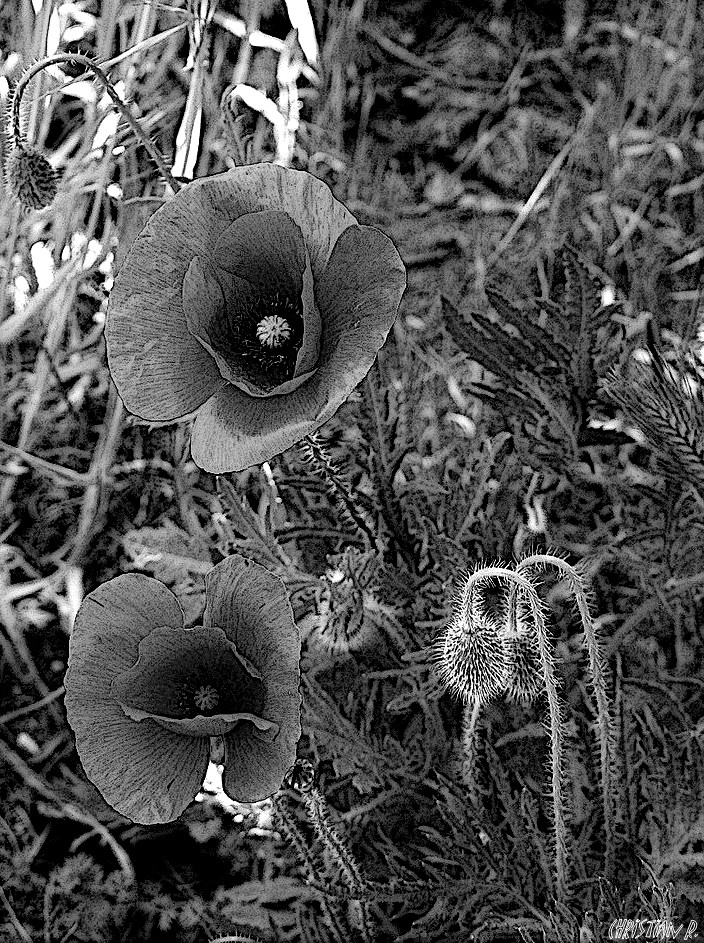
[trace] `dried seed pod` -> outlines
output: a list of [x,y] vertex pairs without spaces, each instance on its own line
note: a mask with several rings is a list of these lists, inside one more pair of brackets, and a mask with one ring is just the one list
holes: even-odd
[[18,203],[27,209],[36,210],[48,207],[53,201],[57,193],[58,175],[47,159],[38,150],[23,144],[16,144],[11,150],[6,162],[6,179],[8,188]]

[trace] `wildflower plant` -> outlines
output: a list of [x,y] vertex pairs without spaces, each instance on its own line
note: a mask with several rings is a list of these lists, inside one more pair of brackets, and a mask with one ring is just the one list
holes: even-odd
[[[575,568],[559,557],[549,554],[537,554],[523,558],[513,570],[502,565],[479,567],[465,581],[453,618],[436,647],[437,672],[444,685],[464,702],[465,708],[463,743],[466,755],[465,770],[470,776],[476,745],[476,727],[480,705],[503,693],[512,698],[532,700],[542,692],[546,694],[551,747],[550,773],[555,837],[555,878],[557,899],[564,901],[568,887],[566,848],[567,837],[563,787],[565,723],[555,670],[552,643],[547,631],[544,608],[531,572],[553,565],[569,581],[584,628],[591,674],[596,694],[604,803],[604,826],[607,837],[607,867],[613,843],[611,812],[611,769],[613,764],[610,717],[601,653],[583,579]],[[477,596],[481,585],[497,580],[507,589],[503,602],[504,622],[488,619]]]
[[564,760],[563,755],[564,725],[553,664],[553,657],[540,598],[533,583],[528,579],[505,567],[491,566],[477,570],[468,580],[465,592],[470,592],[474,586],[482,581],[498,579],[518,586],[525,594],[530,610],[540,656],[544,688],[548,702],[548,713],[551,747],[550,780],[551,784],[555,855],[555,875],[556,895],[559,900],[564,899],[567,890],[566,829],[562,781]]
[[[700,23],[684,2],[664,14],[652,4],[630,23],[627,3],[606,20],[595,5],[567,4],[563,27],[525,43],[525,11],[434,10],[432,6],[285,2],[292,30],[273,36],[286,21],[282,3],[67,4],[27,1],[0,11],[0,105],[5,126],[0,221],[0,756],[0,819],[0,939],[151,939],[302,943],[598,938],[611,919],[649,915],[641,887],[675,882],[699,897],[701,687],[690,675],[701,651],[703,429],[700,358],[702,185]],[[590,574],[554,553],[523,553],[533,536],[588,559]],[[513,556],[516,563],[477,567],[452,601],[446,591],[467,562]],[[43,867],[65,841],[64,865]]]
[[10,151],[6,166],[6,178],[10,192],[18,203],[26,210],[39,210],[51,205],[57,193],[59,176],[45,156],[27,142],[22,131],[21,113],[23,97],[33,78],[42,71],[58,64],[68,64],[82,67],[98,81],[133,132],[146,148],[155,164],[175,192],[180,187],[173,177],[162,156],[154,144],[144,132],[128,106],[119,96],[113,84],[100,66],[89,57],[74,53],[60,53],[40,60],[25,70],[13,90],[10,107],[10,121],[6,133]]
[[55,198],[57,191],[57,174],[47,159],[38,151],[25,143],[19,142],[14,145],[7,159],[5,172],[8,189],[12,192],[20,205],[27,209],[38,210],[49,206]]
[[79,610],[71,637],[66,687],[66,708],[84,770],[109,803],[124,816],[147,825],[176,819],[201,788],[211,755],[224,753],[223,789],[242,803],[258,801],[275,793],[294,760],[300,732],[299,656],[300,640],[283,583],[266,568],[233,554],[212,569],[206,576],[206,603],[202,626],[186,629],[177,598],[160,581],[137,574],[124,574],[104,583],[86,597]]

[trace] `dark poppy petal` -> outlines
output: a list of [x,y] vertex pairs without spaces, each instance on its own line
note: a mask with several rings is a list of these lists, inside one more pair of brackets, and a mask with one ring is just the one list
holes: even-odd
[[324,333],[319,361],[323,380],[330,384],[341,383],[346,392],[327,405],[326,418],[333,414],[349,393],[366,375],[385,340],[396,318],[400,302],[406,287],[405,267],[392,241],[380,230],[367,226],[354,226],[344,231],[337,241],[322,276],[316,283],[316,300],[324,321]]
[[138,658],[140,641],[156,627],[183,628],[184,619],[182,610],[174,594],[158,580],[138,574],[131,573],[118,576],[102,584],[85,597],[77,613],[69,643],[66,704],[69,713],[86,709],[97,700],[109,699],[111,683],[114,677],[134,665]]
[[[302,294],[302,306],[304,322],[304,332],[303,343],[299,351],[294,376],[300,380],[302,376],[307,376],[317,365],[319,354],[322,326],[320,314],[315,302],[314,283],[310,261],[308,258],[303,275]],[[275,395],[281,395],[282,390],[277,390]]]
[[160,581],[137,574],[125,574],[104,583],[85,598],[78,611],[70,639],[65,701],[68,720],[75,733],[77,750],[87,776],[97,787],[111,806],[134,821],[146,824],[169,821],[178,816],[200,788],[208,763],[208,742],[165,731],[152,721],[137,723],[127,717],[110,693],[113,678],[137,662],[140,641],[158,625],[174,630],[183,628],[183,613],[174,595]]
[[246,729],[247,725],[243,724],[226,736],[225,767],[223,773],[223,789],[230,797],[239,802],[253,802],[260,801],[274,794],[281,786],[285,776],[296,760],[296,742],[291,737],[285,738],[281,733],[273,740],[253,729]]
[[244,278],[256,288],[259,294],[278,292],[300,298],[302,274],[306,266],[306,249],[302,232],[287,212],[267,210],[241,216],[233,221],[224,231],[216,241],[212,258],[214,265],[239,278]]
[[342,233],[316,286],[316,302],[322,318],[322,336],[317,368],[309,380],[285,396],[254,400],[231,386],[220,391],[199,411],[194,424],[191,446],[193,459],[202,468],[213,473],[236,471],[266,460],[288,448],[317,429],[332,416],[369,370],[395,319],[406,282],[403,264],[391,240],[373,227],[351,226]]
[[229,278],[227,301],[214,266],[210,261],[196,256],[189,265],[183,281],[182,298],[188,329],[214,359],[222,377],[231,383],[240,383],[245,391],[256,393],[256,386],[252,389],[243,374],[242,364],[238,362],[238,339],[243,326],[255,331],[256,327],[250,324],[257,305],[258,297],[256,289],[244,279]]
[[178,718],[166,718],[143,711],[133,710],[121,704],[123,711],[133,720],[140,722],[147,719],[154,721],[163,729],[178,734],[198,738],[206,738],[224,736],[234,730],[238,724],[246,722],[253,725],[260,733],[275,736],[278,731],[278,725],[251,713],[241,712],[228,714],[220,713],[207,716],[198,715],[194,717]]
[[222,629],[251,673],[262,678],[265,684],[282,671],[298,678],[299,669],[300,639],[283,581],[264,567],[237,554],[232,554],[216,565],[206,576],[206,605],[203,620],[204,627],[216,626]]
[[205,240],[207,225],[196,210],[200,195],[186,186],[179,194],[179,200],[171,200],[153,214],[130,248],[117,276],[109,300],[105,332],[109,368],[120,395],[129,410],[144,419],[152,421],[172,421],[192,413],[225,383],[212,357],[189,332],[182,306],[181,293],[183,274],[194,255],[200,239]]
[[[226,736],[228,752],[223,788],[234,798],[241,801],[254,801],[272,794],[281,784],[284,775],[294,762],[300,733],[300,639],[283,582],[264,568],[238,555],[232,555],[216,566],[206,577],[206,598],[205,625],[219,625],[234,643],[239,653],[261,673],[266,692],[260,716],[279,725],[274,733],[257,730],[244,722]],[[251,758],[252,767],[246,766]]]
[[150,825],[168,822],[177,819],[197,794],[206,775],[209,758],[209,738],[199,738],[167,730],[149,718],[138,723],[128,717],[116,702],[108,701],[101,705],[96,717],[82,717],[78,725],[73,722],[78,752],[86,774],[102,794],[106,801],[121,814],[140,824]]
[[284,451],[317,429],[323,423],[316,421],[317,404],[310,386],[316,375],[296,390],[284,396],[255,399],[233,386],[226,387],[203,406],[196,416],[191,436],[191,455],[196,464],[209,473],[218,474],[241,470],[264,461]]
[[300,229],[309,255],[314,278],[318,278],[324,269],[334,245],[342,231],[357,222],[354,217],[343,204],[336,200],[328,186],[308,172],[286,169],[270,163],[260,163],[236,168],[230,171],[194,181],[189,187],[198,187],[202,195],[203,215],[212,229],[217,219],[226,221],[217,232],[221,233],[230,222],[247,214],[270,210],[287,213]]

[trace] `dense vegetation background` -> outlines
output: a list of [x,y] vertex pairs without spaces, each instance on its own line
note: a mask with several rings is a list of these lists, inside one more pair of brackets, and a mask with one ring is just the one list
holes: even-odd
[[[401,940],[600,940],[615,918],[701,920],[704,896],[704,680],[701,675],[704,566],[704,409],[700,392],[700,293],[704,250],[704,10],[698,0],[635,2],[311,2],[318,53],[300,30],[307,57],[289,33],[307,8],[280,0],[6,2],[0,9],[0,102],[32,61],[59,50],[96,56],[179,175],[202,176],[277,150],[271,123],[230,94],[237,83],[264,92],[284,115],[298,96],[301,122],[291,133],[292,164],[322,177],[361,220],[392,236],[409,270],[409,286],[393,336],[367,381],[327,426],[318,442],[339,480],[331,491],[304,453],[292,450],[264,467],[214,480],[189,461],[187,428],[141,424],[126,414],[109,380],[102,337],[106,300],[125,245],[164,183],[100,87],[78,69],[56,65],[34,80],[24,101],[27,135],[62,173],[58,196],[49,209],[24,214],[5,185],[0,197],[0,939],[28,941]],[[357,863],[364,887],[346,885],[295,789],[280,798],[284,818],[268,803],[240,808],[210,786],[177,824],[145,829],[117,816],[82,775],[61,703],[68,635],[82,595],[119,572],[139,569],[171,585],[193,623],[203,607],[203,572],[233,549],[252,556],[285,578],[304,638],[302,755],[314,763],[331,821]],[[544,704],[497,701],[480,715],[472,770],[462,749],[462,708],[441,689],[426,652],[449,617],[463,574],[481,562],[519,557],[536,548],[555,548],[589,577],[606,660],[615,731],[615,864],[605,866],[598,755],[580,625],[563,584],[546,574],[542,592],[549,610],[565,717],[570,894],[555,902]],[[381,536],[375,548],[342,510],[347,493]],[[360,895],[375,927],[371,938],[354,913]]]

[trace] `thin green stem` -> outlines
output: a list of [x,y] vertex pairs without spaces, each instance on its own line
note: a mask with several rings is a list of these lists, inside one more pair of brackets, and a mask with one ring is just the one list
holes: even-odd
[[596,704],[602,786],[605,845],[605,855],[604,870],[608,880],[612,875],[614,864],[614,844],[611,771],[613,759],[613,726],[611,722],[611,707],[606,689],[606,670],[595,623],[590,610],[584,581],[578,571],[565,560],[552,554],[535,554],[521,561],[516,568],[516,572],[534,568],[553,566],[562,573],[567,580],[575,600],[584,632],[584,641],[588,657]]
[[364,943],[372,943],[374,938],[368,904],[366,900],[367,890],[357,864],[347,846],[330,821],[326,800],[318,788],[315,786],[303,795],[305,807],[316,834],[323,844],[338,867],[341,877],[351,893],[348,910],[350,921],[361,934]]
[[584,631],[584,637],[594,689],[600,750],[605,842],[605,876],[610,880],[614,865],[614,839],[612,805],[612,794],[613,790],[611,771],[614,757],[613,744],[613,731],[610,702],[607,693],[604,662],[595,624],[589,606],[586,587],[580,574],[574,567],[559,557],[549,554],[535,554],[521,561],[515,569],[519,573],[528,569],[553,566],[565,576],[575,599]]
[[12,95],[11,114],[13,143],[21,148],[23,139],[21,131],[20,109],[22,97],[31,80],[41,71],[51,65],[63,63],[72,63],[81,65],[96,77],[111,99],[116,108],[145,147],[170,187],[176,192],[182,187],[175,179],[156,146],[145,133],[125,102],[120,98],[113,85],[100,67],[87,56],[79,54],[59,53],[41,60],[24,72],[17,84]]
[[[280,795],[274,797],[273,801],[275,814],[282,826],[288,841],[292,844],[307,872],[309,882],[319,887],[321,880],[318,871],[305,839],[302,834],[294,817],[288,808],[284,797]],[[344,936],[344,932],[326,896],[321,894],[319,901],[322,916],[330,935],[331,943],[342,943]]]
[[564,724],[555,675],[551,643],[548,634],[541,600],[531,579],[506,567],[492,566],[475,571],[465,583],[463,598],[469,600],[475,584],[483,581],[496,580],[513,585],[524,592],[530,604],[533,626],[537,637],[539,654],[548,704],[551,747],[551,784],[555,837],[555,858],[556,898],[559,903],[564,903],[567,895],[567,873],[566,828],[562,784],[564,757]]
[[564,724],[554,671],[551,643],[548,634],[540,600],[535,593],[529,597],[532,618],[538,641],[540,660],[543,670],[546,695],[548,700],[551,738],[551,786],[552,790],[556,848],[556,898],[559,903],[564,903],[567,893],[567,869],[566,830],[562,789],[563,760],[564,752],[563,736]]
[[471,794],[476,796],[476,769],[478,734],[477,727],[482,705],[480,698],[475,698],[464,706],[462,737],[462,747],[463,751],[462,764],[462,777]]

